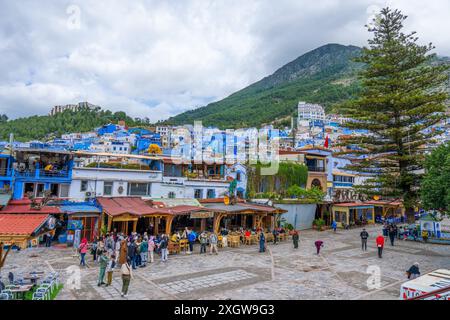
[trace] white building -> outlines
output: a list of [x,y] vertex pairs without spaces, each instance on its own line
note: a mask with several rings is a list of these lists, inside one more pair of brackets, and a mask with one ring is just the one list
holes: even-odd
[[321,106],[317,104],[311,104],[304,102],[299,102],[298,105],[298,121],[299,123],[304,120],[308,121],[315,120],[325,120],[325,112],[322,106]]

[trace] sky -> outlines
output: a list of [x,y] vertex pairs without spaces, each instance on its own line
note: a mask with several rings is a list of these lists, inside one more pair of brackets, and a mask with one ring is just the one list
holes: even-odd
[[230,0],[214,1],[204,0],[166,1],[162,0],[56,1],[0,0],[0,114],[6,113],[10,119],[38,114],[47,114],[54,105],[63,105],[87,101],[113,111],[124,111],[134,117],[147,117],[154,122],[223,98],[272,73],[280,67],[307,52],[327,43],[364,46],[370,36],[364,25],[369,22],[374,12],[387,5],[400,9],[409,17],[405,24],[406,31],[416,30],[422,43],[433,42],[437,54],[450,56],[449,20],[450,0],[357,0],[276,0]]

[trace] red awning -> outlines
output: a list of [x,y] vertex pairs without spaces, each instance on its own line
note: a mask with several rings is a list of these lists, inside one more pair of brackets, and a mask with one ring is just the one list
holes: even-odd
[[[0,212],[1,213],[25,214],[57,214],[61,213],[59,207],[55,206],[45,206],[39,209],[35,209],[31,208],[31,200],[26,198],[19,200],[11,200],[8,205],[3,208]],[[36,202],[39,203],[39,200]]]
[[49,216],[50,215],[44,214],[0,214],[0,235],[30,235],[36,231],[37,229],[45,223]]
[[153,208],[146,203],[145,201],[138,197],[119,197],[109,198],[101,197],[97,199],[99,203],[107,214],[111,216],[118,216],[124,214],[129,214],[139,216],[155,214],[170,214],[170,211],[164,208]]

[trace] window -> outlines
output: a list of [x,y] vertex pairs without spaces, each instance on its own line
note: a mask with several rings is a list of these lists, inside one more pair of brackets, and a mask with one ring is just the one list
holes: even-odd
[[169,192],[168,194],[168,198],[172,199],[176,198],[176,196],[175,192]]
[[200,189],[195,189],[194,194],[194,198],[197,199],[202,199],[202,191],[204,190]]
[[238,171],[236,175],[236,180],[240,182],[241,180],[241,172]]
[[56,196],[56,198],[59,194],[59,184],[51,184],[50,186],[51,196]]
[[113,186],[113,182],[111,181],[105,181],[104,184],[103,191],[103,195],[112,195]]
[[83,192],[87,191],[88,189],[88,181],[86,180],[82,180],[81,183],[80,191]]
[[207,198],[215,198],[215,190],[213,189],[208,189],[207,192]]
[[69,197],[69,193],[70,185],[68,184],[61,184],[60,187],[60,192],[59,197],[62,198],[67,198]]
[[128,183],[128,195],[144,196],[149,195],[149,184],[147,183]]
[[36,197],[44,197],[44,184],[37,184],[36,187]]

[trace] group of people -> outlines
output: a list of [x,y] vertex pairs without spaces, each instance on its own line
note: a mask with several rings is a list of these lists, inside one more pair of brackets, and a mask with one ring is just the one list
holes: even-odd
[[[85,237],[82,239],[78,249],[80,256],[80,266],[86,266],[86,255],[89,250],[93,257],[93,261],[98,263],[99,267],[98,287],[104,285],[109,286],[112,282],[113,273],[116,268],[120,268],[122,283],[122,296],[127,296],[130,282],[133,277],[132,271],[140,267],[146,267],[148,263],[154,263],[154,252],[161,254],[161,261],[165,263],[168,259],[168,245],[169,239],[167,235],[163,234],[156,237],[147,235],[147,233],[140,235],[134,232],[128,236],[121,233],[114,232],[103,237],[96,238],[90,245]],[[104,281],[106,275],[106,283]]]

